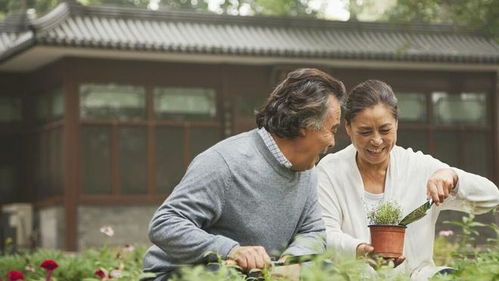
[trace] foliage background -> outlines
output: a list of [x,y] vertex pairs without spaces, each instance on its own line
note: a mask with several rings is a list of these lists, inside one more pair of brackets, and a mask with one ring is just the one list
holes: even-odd
[[[323,8],[335,1],[347,9],[350,21],[364,20],[387,21],[395,23],[427,23],[450,24],[466,29],[486,32],[497,38],[499,37],[499,0],[420,0],[416,1],[410,0],[215,0],[210,3],[220,13],[237,15],[242,13],[252,15],[292,16],[327,18]],[[201,11],[208,11],[210,0],[65,0],[79,2],[85,5],[97,5],[101,4],[145,8],[151,7],[152,2],[160,9],[185,9]],[[37,15],[42,15],[57,5],[62,0],[0,0],[0,18],[4,17],[14,11],[33,9]]]

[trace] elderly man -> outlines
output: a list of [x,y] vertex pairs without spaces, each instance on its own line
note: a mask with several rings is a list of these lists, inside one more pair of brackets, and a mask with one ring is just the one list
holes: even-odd
[[314,167],[320,155],[333,146],[341,114],[340,104],[345,92],[343,83],[316,69],[298,69],[288,74],[286,79],[277,86],[256,116],[258,128],[229,138],[220,142],[197,156],[189,166],[184,177],[171,194],[155,213],[150,224],[149,235],[153,244],[144,257],[144,271],[157,273],[156,281],[167,280],[180,265],[201,263],[206,252],[217,252],[222,258],[232,260],[245,270],[264,267],[274,258],[284,259],[288,256],[293,256],[320,253],[325,250],[325,230],[317,202],[317,177]]

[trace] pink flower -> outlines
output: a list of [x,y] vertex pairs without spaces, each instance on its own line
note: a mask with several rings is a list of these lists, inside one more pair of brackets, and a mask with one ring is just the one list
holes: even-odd
[[439,236],[446,237],[452,236],[455,233],[451,230],[443,230],[439,232]]
[[40,265],[40,267],[46,270],[46,281],[50,281],[51,279],[52,273],[58,266],[57,262],[55,260],[49,259],[45,259]]
[[112,237],[114,235],[114,231],[111,226],[103,226],[100,228],[100,232],[110,237]]
[[[32,267],[34,266],[28,265],[26,267],[25,265],[25,270],[29,272],[35,272],[35,269]],[[1,278],[0,280],[1,281]]]
[[129,244],[126,244],[123,248],[123,252],[131,252],[135,250],[134,246]]
[[13,271],[9,271],[7,275],[9,281],[15,281],[24,280],[25,276],[22,272],[15,270],[11,270]]
[[109,274],[109,277],[112,278],[119,278],[123,275],[122,274],[121,270],[117,269],[113,269]]
[[107,276],[107,271],[105,269],[101,268],[97,269],[94,273],[98,278],[99,276],[99,279],[104,280]]

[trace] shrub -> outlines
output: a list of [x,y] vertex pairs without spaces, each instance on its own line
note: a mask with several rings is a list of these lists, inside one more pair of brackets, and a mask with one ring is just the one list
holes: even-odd
[[401,220],[402,216],[402,212],[400,207],[397,203],[388,201],[380,205],[374,210],[367,215],[369,219],[371,224],[380,225],[397,225]]

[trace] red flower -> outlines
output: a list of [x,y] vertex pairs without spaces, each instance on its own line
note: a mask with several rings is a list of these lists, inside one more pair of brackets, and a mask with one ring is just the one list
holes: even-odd
[[51,271],[55,270],[58,266],[57,262],[55,260],[49,259],[45,259],[40,265],[40,267],[46,270]]
[[13,281],[24,280],[25,277],[23,273],[19,271],[15,270],[11,270],[13,271],[9,271],[7,275],[9,281]]
[[99,277],[99,279],[103,280],[105,277],[106,279],[107,273],[105,270],[105,269],[100,268],[98,269],[94,272],[95,275]]
[[46,270],[46,281],[51,281],[52,273],[52,271],[56,269],[58,266],[57,262],[53,260],[49,259],[45,259],[40,265],[40,267]]

